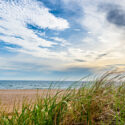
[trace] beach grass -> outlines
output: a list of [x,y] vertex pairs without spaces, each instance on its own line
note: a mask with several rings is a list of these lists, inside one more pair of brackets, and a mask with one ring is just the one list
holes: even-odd
[[25,101],[22,105],[21,111],[14,107],[12,113],[8,115],[7,111],[1,111],[0,114],[0,125],[125,125],[125,92],[124,73],[111,72],[107,72],[100,77],[93,81],[93,82],[81,84],[80,88],[76,89],[72,86],[65,90],[63,90],[59,89],[54,95],[49,94],[50,92],[53,88],[48,89],[48,93],[45,97],[39,96],[38,95],[37,101],[33,104],[27,102],[29,101]]

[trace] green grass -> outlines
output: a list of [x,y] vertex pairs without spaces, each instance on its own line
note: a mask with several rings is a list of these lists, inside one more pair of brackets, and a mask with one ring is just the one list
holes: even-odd
[[[22,105],[22,109],[21,112],[18,112],[18,109],[14,108],[13,113],[8,115],[7,113],[2,111],[0,115],[0,125],[125,125],[125,84],[123,81],[124,77],[123,74],[119,74],[114,72],[108,72],[102,76],[97,79],[88,87],[88,84],[84,84],[78,89],[72,89],[72,87],[64,91],[60,90],[54,95],[52,97],[49,93],[50,89],[48,90],[48,94],[44,97],[38,97],[38,101],[34,104],[25,103]],[[115,85],[116,81],[120,81],[120,84]]]

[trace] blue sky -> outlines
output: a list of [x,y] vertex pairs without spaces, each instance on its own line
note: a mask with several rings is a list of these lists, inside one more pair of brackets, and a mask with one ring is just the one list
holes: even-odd
[[0,79],[9,80],[61,80],[59,79],[77,80],[81,78],[86,75],[90,75],[96,73],[109,69],[125,69],[125,44],[124,46],[125,38],[125,1],[123,0],[118,1],[118,0],[68,0],[0,0]]

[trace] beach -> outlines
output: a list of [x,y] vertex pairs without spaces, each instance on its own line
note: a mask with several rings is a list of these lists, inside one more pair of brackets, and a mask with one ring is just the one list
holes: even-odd
[[124,125],[125,121],[125,83],[115,86],[115,78],[121,78],[121,76],[120,75],[112,77],[110,72],[108,75],[106,74],[97,81],[96,81],[92,83],[94,84],[89,87],[84,87],[84,86],[78,89],[72,89],[70,88],[66,90],[67,89],[0,89],[0,98],[1,102],[0,109],[0,124],[18,125],[22,124],[29,125],[62,125],[60,124],[69,125],[77,125],[75,124],[84,125],[90,124],[97,125],[101,125],[102,123],[105,125]]
[[48,92],[48,90],[46,89],[8,89],[4,90],[0,90],[0,101],[2,109],[8,112],[12,112],[13,111],[13,107],[16,105],[20,110],[22,105],[25,101],[26,99],[27,103],[31,103],[29,104],[33,103],[32,104],[37,100],[38,96],[40,97],[44,97],[48,94],[50,95],[54,95],[57,91],[57,89],[54,89]]

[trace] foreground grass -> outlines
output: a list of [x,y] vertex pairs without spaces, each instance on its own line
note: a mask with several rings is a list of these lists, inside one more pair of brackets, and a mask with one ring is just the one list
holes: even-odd
[[[125,82],[121,81],[124,77],[121,73],[120,75],[115,73],[110,72],[106,74],[105,74],[100,78],[95,80],[90,86],[84,84],[78,89],[74,89],[70,88],[64,91],[60,90],[54,95],[52,97],[49,93],[50,89],[47,94],[46,97],[38,97],[38,99],[36,103],[32,105],[32,104],[27,103],[23,103],[21,112],[18,112],[18,109],[14,108],[13,112],[10,116],[5,112],[2,111],[0,115],[0,125],[125,125]],[[115,85],[116,81],[119,81],[120,84]]]

